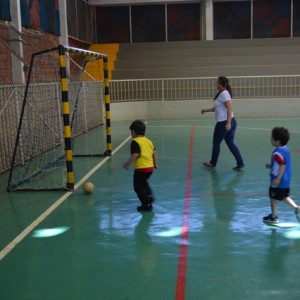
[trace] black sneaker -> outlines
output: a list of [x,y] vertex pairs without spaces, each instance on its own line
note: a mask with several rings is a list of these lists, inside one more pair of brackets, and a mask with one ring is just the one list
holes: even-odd
[[263,217],[263,221],[269,223],[277,223],[279,222],[279,218],[276,216],[272,216],[274,215],[270,214],[267,216]]
[[137,211],[152,211],[153,208],[151,204],[147,204],[149,205],[142,205],[137,207]]
[[240,164],[242,165],[238,165],[231,170],[237,171],[241,171],[244,167],[244,164]]

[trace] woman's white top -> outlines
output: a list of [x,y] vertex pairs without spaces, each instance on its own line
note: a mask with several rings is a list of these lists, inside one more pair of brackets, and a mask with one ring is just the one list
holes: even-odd
[[[214,101],[215,115],[216,121],[218,122],[227,121],[227,109],[224,103],[227,101],[231,101],[231,97],[228,91],[227,90],[223,90]],[[233,118],[233,114],[232,112],[232,116]]]

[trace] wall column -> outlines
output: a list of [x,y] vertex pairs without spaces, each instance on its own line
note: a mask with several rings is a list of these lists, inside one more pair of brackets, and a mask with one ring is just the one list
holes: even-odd
[[[60,24],[60,34],[61,34],[59,38],[60,44],[63,45],[68,46],[69,44],[68,39],[68,35],[67,18],[67,14],[66,1],[64,0],[59,0],[59,6]],[[80,27],[80,24],[79,25]]]
[[25,83],[25,79],[23,57],[23,42],[21,37],[19,33],[23,32],[22,31],[21,15],[20,2],[19,0],[10,0],[10,4],[11,24],[13,28],[10,28],[10,40],[9,44],[11,48],[12,72],[12,83]]
[[213,1],[211,0],[206,0],[205,3],[205,14],[206,26],[205,24],[206,32],[206,40],[212,40],[214,39],[213,32]]

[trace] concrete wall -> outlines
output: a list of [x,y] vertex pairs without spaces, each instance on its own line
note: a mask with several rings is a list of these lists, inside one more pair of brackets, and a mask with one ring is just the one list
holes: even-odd
[[[197,118],[211,118],[215,116],[211,112],[201,116],[201,109],[210,107],[213,105],[212,100],[189,100],[187,101],[150,101],[114,103],[111,104],[111,114],[112,122],[115,121],[141,119],[164,119]],[[280,118],[288,116],[289,117],[299,117],[300,107],[300,99],[296,98],[282,99],[276,98],[278,99],[233,99],[233,107],[234,113],[237,118],[244,117],[276,117]]]

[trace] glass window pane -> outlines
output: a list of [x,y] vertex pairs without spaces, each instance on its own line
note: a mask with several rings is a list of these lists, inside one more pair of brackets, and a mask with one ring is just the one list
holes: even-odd
[[200,3],[191,3],[189,4],[171,4],[167,6],[167,16],[168,36],[168,40],[171,41],[197,40],[200,40]]
[[132,6],[131,10],[132,20],[132,38],[133,42],[147,42],[164,41],[166,40],[165,29],[165,5],[139,5],[137,6]]

